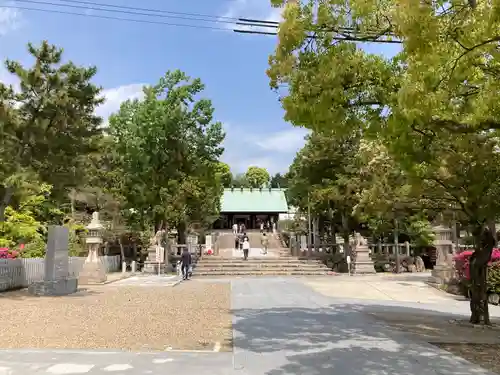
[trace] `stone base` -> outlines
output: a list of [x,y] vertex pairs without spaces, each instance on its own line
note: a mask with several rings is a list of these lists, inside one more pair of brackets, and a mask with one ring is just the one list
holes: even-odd
[[431,273],[431,276],[428,281],[430,283],[440,285],[449,283],[450,281],[454,279],[455,273],[453,267],[445,265],[438,265],[440,266],[435,266]]
[[355,262],[353,265],[354,271],[353,269],[353,274],[375,274],[376,272],[375,267],[374,269],[374,264],[371,260],[367,262]]
[[[167,265],[164,263],[150,262],[146,261],[143,268],[142,272],[148,274],[159,274],[157,273],[163,274],[167,273],[167,269],[168,269]],[[159,270],[157,269],[160,268]]]
[[53,281],[47,281],[35,282],[28,286],[28,293],[37,296],[62,296],[72,294],[76,292],[78,287],[78,278],[67,277],[69,278],[64,278]]
[[97,284],[104,283],[107,279],[107,278],[104,266],[101,261],[95,262],[85,262],[81,271],[78,278],[80,284],[86,285],[91,284]]
[[353,263],[353,274],[375,274],[376,272],[373,261],[370,256],[369,249],[365,246],[361,246],[356,248],[356,257]]

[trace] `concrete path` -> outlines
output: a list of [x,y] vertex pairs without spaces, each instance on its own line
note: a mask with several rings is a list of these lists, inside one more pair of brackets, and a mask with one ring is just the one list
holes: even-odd
[[284,279],[260,279],[248,281],[237,281],[233,283],[234,331],[234,341],[235,347],[234,360],[235,368],[245,374],[267,374],[272,375],[299,374],[322,375],[340,374],[359,375],[376,374],[421,375],[434,374],[447,375],[488,374],[488,372],[446,352],[425,343],[413,342],[402,334],[390,330],[385,326],[371,319],[363,310],[363,302],[351,303],[347,301],[340,302],[313,292],[299,280]]
[[[388,301],[335,299],[315,292],[300,279],[286,278],[253,278],[232,280],[234,353],[200,352],[172,352],[145,353],[62,351],[0,351],[0,375],[103,374],[131,375],[146,374],[156,375],[171,374],[223,375],[228,374],[261,375],[329,375],[333,374],[366,375],[374,374],[409,375],[465,375],[490,373],[433,346],[412,341],[402,334],[392,331],[382,324],[372,320],[365,310],[379,306],[383,310],[388,305],[401,306],[402,302]],[[442,302],[431,305],[420,304],[420,308],[447,307]]]
[[379,274],[372,276],[337,276],[334,281],[324,278],[308,279],[304,282],[312,288],[323,295],[339,299],[351,299],[353,298],[365,300],[390,301],[426,303],[446,303],[457,300],[457,297],[443,292],[427,285],[426,282],[430,276],[430,272],[420,274],[383,275]]
[[141,275],[137,275],[121,280],[117,281],[112,284],[115,286],[141,286],[145,287],[160,286],[160,287],[171,286],[180,281],[180,277],[175,275],[149,275],[145,276]]

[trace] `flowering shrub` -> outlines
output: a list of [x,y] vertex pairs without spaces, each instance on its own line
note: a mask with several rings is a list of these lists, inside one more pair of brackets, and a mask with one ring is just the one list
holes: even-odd
[[[468,250],[456,255],[454,258],[455,264],[455,269],[460,280],[470,280],[470,258],[474,251]],[[492,263],[500,262],[500,248],[494,248],[488,265],[491,267]]]
[[4,247],[5,248],[0,248],[0,259],[13,259],[17,258],[18,254],[18,252],[10,250],[9,249]]

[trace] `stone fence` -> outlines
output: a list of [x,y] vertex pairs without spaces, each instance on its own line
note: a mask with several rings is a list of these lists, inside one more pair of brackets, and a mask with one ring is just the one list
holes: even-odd
[[[42,281],[44,277],[44,258],[23,258],[19,259],[0,259],[0,292],[12,289],[27,287],[32,283],[38,281]],[[101,259],[105,267],[107,273],[121,271],[120,256],[116,256],[102,256]],[[77,277],[81,270],[85,261],[86,257],[69,257],[69,272],[70,276]]]

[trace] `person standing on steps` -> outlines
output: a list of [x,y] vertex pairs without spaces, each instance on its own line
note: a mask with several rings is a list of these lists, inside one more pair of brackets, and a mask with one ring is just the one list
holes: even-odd
[[245,236],[242,244],[243,250],[244,260],[247,260],[250,248],[250,244],[248,239],[249,238]]
[[181,256],[182,270],[183,280],[188,280],[189,278],[189,273],[192,262],[192,258],[191,254],[188,249],[189,248],[184,248],[183,252]]
[[265,256],[267,253],[269,241],[269,239],[265,232],[263,232],[261,236],[261,240],[262,252]]
[[239,244],[240,241],[239,240],[240,234],[236,233],[234,236],[235,246],[233,247],[237,250],[238,250],[240,245]]

